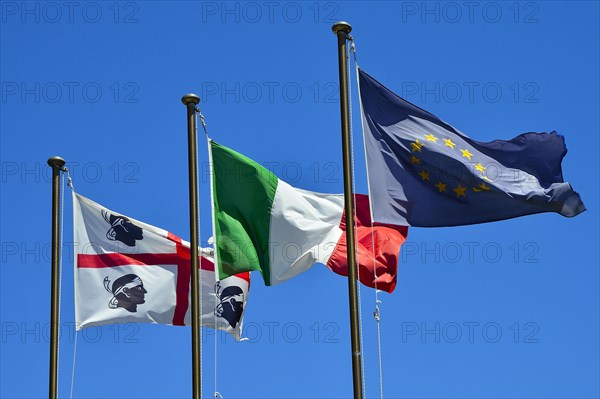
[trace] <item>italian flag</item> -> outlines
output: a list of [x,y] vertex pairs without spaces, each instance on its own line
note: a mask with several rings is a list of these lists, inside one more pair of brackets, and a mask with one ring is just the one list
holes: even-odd
[[[219,278],[223,279],[241,272],[257,270],[261,272],[266,285],[276,285],[310,269],[314,263],[322,263],[338,274],[347,276],[347,262],[344,205],[343,195],[318,193],[294,188],[254,161],[209,139],[210,151],[216,264]],[[390,292],[395,288],[399,249],[406,237],[407,226],[373,225],[370,216],[368,196],[356,195],[357,259],[360,281],[365,285]]]

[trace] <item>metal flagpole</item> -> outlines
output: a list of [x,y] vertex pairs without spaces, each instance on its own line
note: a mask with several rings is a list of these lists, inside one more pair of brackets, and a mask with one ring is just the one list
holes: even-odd
[[48,164],[52,169],[52,244],[51,267],[51,293],[50,336],[50,359],[49,382],[49,399],[57,399],[58,377],[58,354],[59,332],[58,318],[59,316],[59,275],[60,235],[59,237],[61,219],[60,210],[60,174],[65,164],[65,160],[57,156],[48,159]]
[[187,108],[188,144],[189,189],[190,231],[191,278],[192,340],[192,399],[201,399],[202,387],[201,362],[200,319],[201,299],[199,292],[199,249],[198,227],[197,162],[196,123],[195,113],[197,104],[200,102],[200,98],[194,94],[187,94],[182,97],[181,101]]
[[334,24],[331,28],[338,39],[338,49],[339,71],[342,142],[345,210],[346,236],[348,267],[348,281],[352,355],[353,387],[355,399],[362,399],[362,378],[359,321],[357,291],[357,272],[355,252],[354,209],[354,198],[352,183],[353,184],[350,134],[349,127],[350,123],[349,118],[348,89],[346,51],[346,43],[352,27],[347,22],[341,21]]

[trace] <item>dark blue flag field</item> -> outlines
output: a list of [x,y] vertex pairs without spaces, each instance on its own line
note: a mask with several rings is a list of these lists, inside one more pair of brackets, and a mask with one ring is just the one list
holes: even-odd
[[563,137],[557,133],[524,133],[508,141],[498,140],[486,143],[474,140],[430,113],[401,98],[360,69],[359,78],[369,182],[373,205],[374,220],[383,223],[428,227],[467,225],[495,221],[544,212],[555,212],[570,218],[586,210],[579,195],[563,180],[561,162],[567,151]]

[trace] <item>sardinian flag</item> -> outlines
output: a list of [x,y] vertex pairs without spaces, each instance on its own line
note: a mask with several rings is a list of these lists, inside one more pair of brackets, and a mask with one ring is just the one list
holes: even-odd
[[[143,322],[173,325],[191,325],[190,254],[189,243],[166,231],[116,213],[84,197],[73,192],[75,248],[75,303],[77,328],[114,323]],[[248,294],[250,279],[249,273],[243,273],[218,281],[215,276],[212,249],[202,248],[201,252],[200,265],[201,292],[202,296],[201,325],[230,332],[238,341],[241,335],[242,319]]]

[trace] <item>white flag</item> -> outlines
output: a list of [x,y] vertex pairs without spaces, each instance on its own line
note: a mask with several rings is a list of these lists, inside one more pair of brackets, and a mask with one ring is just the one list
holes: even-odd
[[[92,325],[135,322],[144,322],[174,325],[191,325],[190,254],[189,243],[166,231],[114,212],[80,195],[73,193],[75,252],[75,306],[77,329]],[[211,249],[201,249],[200,266],[201,292],[202,298],[201,325],[227,331],[240,340],[242,320],[248,294],[250,279],[249,273],[242,273],[216,282]]]

